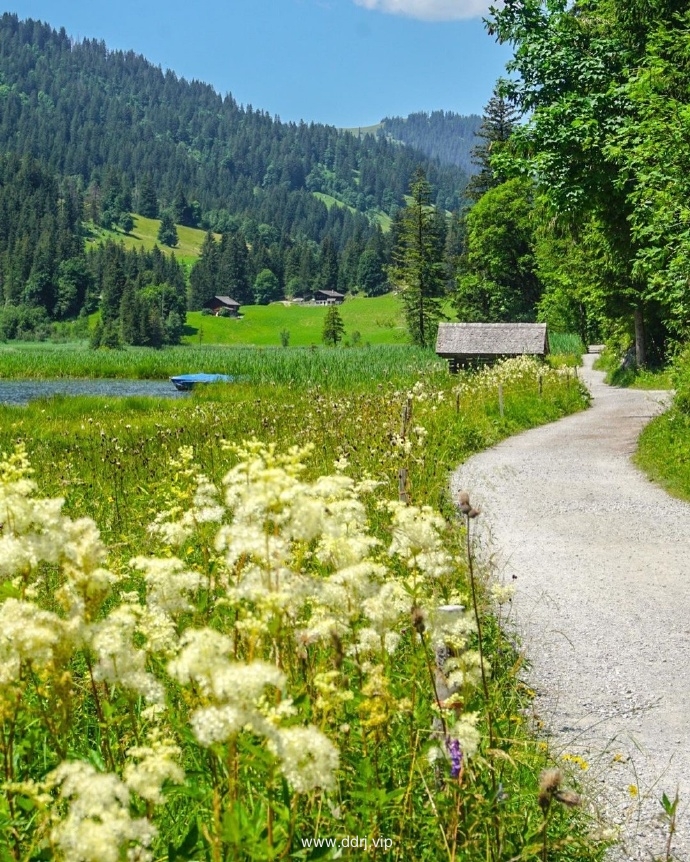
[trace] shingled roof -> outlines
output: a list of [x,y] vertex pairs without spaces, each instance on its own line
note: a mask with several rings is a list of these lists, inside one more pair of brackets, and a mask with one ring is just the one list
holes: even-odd
[[438,330],[436,353],[443,357],[473,357],[510,356],[527,354],[542,356],[548,352],[547,329],[545,323],[441,323]]

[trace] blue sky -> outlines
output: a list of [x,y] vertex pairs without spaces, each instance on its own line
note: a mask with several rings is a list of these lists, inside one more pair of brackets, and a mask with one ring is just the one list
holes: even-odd
[[263,109],[286,120],[323,122],[343,127],[364,126],[378,122],[383,117],[440,109],[480,114],[510,54],[485,33],[481,18],[489,4],[481,0],[223,0],[211,3],[204,0],[118,0],[117,4],[80,0],[10,0],[3,10],[45,21],[77,38],[98,38],[114,49],[132,49],[165,68],[172,68],[178,75],[208,82],[223,94],[231,92],[238,102]]

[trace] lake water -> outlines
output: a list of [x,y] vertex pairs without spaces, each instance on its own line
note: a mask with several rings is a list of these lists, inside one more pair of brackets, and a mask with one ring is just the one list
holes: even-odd
[[106,379],[54,379],[50,380],[0,380],[0,404],[26,404],[30,401],[55,395],[70,395],[75,396],[84,395],[117,397],[140,396],[175,398],[185,398],[189,393],[178,392],[170,381]]

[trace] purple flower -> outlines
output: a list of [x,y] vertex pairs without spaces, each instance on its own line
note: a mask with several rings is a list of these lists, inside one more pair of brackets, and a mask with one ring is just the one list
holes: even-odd
[[463,758],[463,754],[460,743],[457,739],[446,738],[446,746],[451,762],[451,778],[458,778],[462,768]]

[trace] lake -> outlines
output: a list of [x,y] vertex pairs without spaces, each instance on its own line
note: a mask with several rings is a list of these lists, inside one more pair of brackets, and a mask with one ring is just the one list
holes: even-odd
[[0,404],[26,404],[31,401],[56,395],[81,396],[101,396],[120,397],[141,396],[175,398],[187,397],[188,393],[178,392],[169,380],[80,379],[65,379],[47,380],[0,380]]

